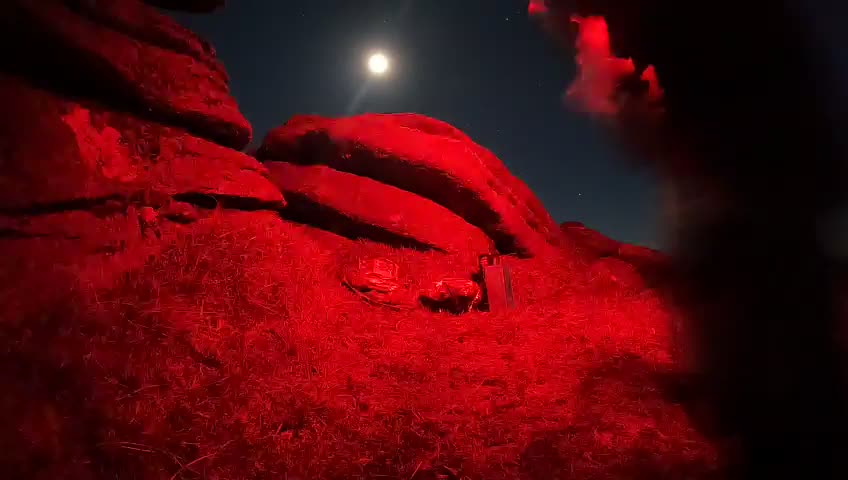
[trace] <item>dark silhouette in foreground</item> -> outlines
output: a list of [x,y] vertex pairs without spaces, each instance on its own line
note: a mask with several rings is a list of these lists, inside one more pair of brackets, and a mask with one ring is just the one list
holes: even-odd
[[[531,1],[531,12],[543,14],[545,23],[564,45],[576,43],[580,76],[568,94],[573,102],[613,123],[615,132],[658,172],[673,193],[672,207],[679,212],[671,221],[675,277],[673,294],[686,319],[683,350],[691,353],[695,381],[688,386],[707,408],[697,408],[710,432],[739,440],[731,461],[731,474],[749,478],[844,478],[846,415],[843,349],[840,343],[836,263],[826,250],[827,226],[844,200],[844,158],[831,110],[834,94],[831,75],[813,41],[814,25],[803,25],[801,15],[779,2],[676,2],[668,0],[624,1]],[[605,18],[615,58],[592,58],[604,53],[605,26],[586,22]]]

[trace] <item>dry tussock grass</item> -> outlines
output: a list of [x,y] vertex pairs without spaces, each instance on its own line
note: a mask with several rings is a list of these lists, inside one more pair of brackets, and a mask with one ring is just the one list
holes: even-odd
[[[692,429],[681,407],[667,397],[662,377],[673,370],[666,311],[654,293],[589,275],[585,260],[575,257],[506,261],[513,269],[519,308],[506,314],[473,313],[457,316],[418,309],[397,312],[364,303],[338,281],[342,266],[363,256],[386,256],[400,265],[402,282],[411,293],[444,275],[471,275],[475,259],[416,252],[356,242],[284,222],[269,213],[225,213],[165,235],[165,249],[112,286],[73,300],[79,311],[61,310],[37,332],[5,331],[10,358],[41,365],[32,378],[63,377],[61,385],[25,387],[44,392],[34,404],[11,401],[8,422],[29,422],[28,447],[14,449],[29,465],[18,472],[34,478],[60,474],[64,478],[372,478],[676,478],[705,476],[714,466],[714,450]],[[55,410],[55,426],[27,420],[45,409]]]

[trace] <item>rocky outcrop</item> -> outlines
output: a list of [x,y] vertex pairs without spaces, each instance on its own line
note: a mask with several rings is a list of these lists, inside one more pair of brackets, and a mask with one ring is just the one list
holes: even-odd
[[614,265],[613,269],[620,273],[615,276],[620,279],[620,283],[628,283],[638,285],[638,282],[630,282],[631,275],[622,273],[621,262],[631,265],[646,279],[652,281],[661,281],[668,272],[669,258],[660,251],[641,246],[623,243],[605,236],[601,233],[591,229],[579,222],[563,222],[561,228],[567,241],[576,248],[582,251],[592,259],[599,259],[604,261],[595,264],[605,266]]
[[240,148],[248,144],[252,130],[230,95],[225,74],[215,60],[212,50],[196,37],[163,18],[151,8],[133,0],[105,2],[101,7],[90,2],[50,0],[9,0],[0,9],[4,40],[0,53],[4,59],[5,69],[27,77],[35,82],[68,95],[96,99],[113,108],[131,112],[159,122],[185,128],[194,134],[229,147]]
[[[160,254],[177,234],[192,236],[200,224],[217,224],[240,210],[279,210],[286,205],[281,193],[267,178],[268,171],[253,158],[236,151],[250,139],[250,127],[228,93],[227,76],[209,44],[140,0],[12,0],[0,3],[0,97],[5,113],[0,119],[0,247],[5,253],[0,271],[0,327],[8,328],[30,315],[38,317],[49,302],[95,284],[107,285]],[[193,2],[171,2],[172,6],[189,5]]]
[[586,227],[585,225],[579,222],[562,222],[561,228],[566,237],[571,240],[573,244],[582,249],[586,250],[594,256],[599,257],[616,256],[621,243],[604,235],[597,231]]
[[213,47],[205,40],[176,22],[167,16],[137,0],[65,0],[68,6],[103,25],[136,39],[178,53],[188,55],[210,67],[226,81],[228,77],[223,67],[217,59]]
[[481,231],[444,207],[423,197],[371,179],[319,165],[313,166],[300,166],[286,162],[272,161],[265,164],[271,173],[271,179],[283,192],[289,204],[285,212],[287,217],[314,224],[346,236],[370,238],[392,244],[406,245],[449,252],[474,252],[481,254],[490,252],[493,248],[491,240]]
[[527,255],[543,255],[562,242],[562,233],[526,186],[510,174],[497,158],[449,125],[418,115],[402,114],[398,115],[364,115],[348,118],[331,119],[314,116],[298,116],[268,134],[258,152],[258,158],[267,162],[278,160],[307,165],[318,164],[378,181],[418,195],[441,205],[484,232],[493,239],[500,252]]
[[155,124],[93,105],[83,105],[28,86],[13,78],[0,76],[0,99],[6,112],[0,119],[0,138],[7,142],[14,141],[0,158],[0,211],[7,213],[39,213],[112,200],[125,203],[145,199],[148,203],[164,197],[194,199],[206,197],[221,202],[233,202],[276,209],[285,205],[278,189],[266,178],[267,170],[252,157],[192,136],[180,130]]
[[533,228],[542,232],[551,243],[560,244],[562,239],[558,233],[558,226],[539,199],[525,183],[512,175],[501,160],[496,157],[491,151],[476,143],[462,131],[444,122],[423,115],[403,113],[390,115],[393,120],[404,126],[435,135],[440,135],[456,139],[465,143],[469,146],[492,173],[511,190],[512,194],[518,197],[529,210],[528,222]]

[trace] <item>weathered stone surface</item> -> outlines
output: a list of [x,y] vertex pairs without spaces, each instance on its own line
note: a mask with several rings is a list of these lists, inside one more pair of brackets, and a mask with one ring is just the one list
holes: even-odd
[[[591,229],[579,222],[563,222],[561,227],[566,239],[574,247],[593,259],[607,259],[621,261],[633,266],[644,278],[653,282],[663,280],[667,274],[670,263],[669,258],[661,252],[645,247],[623,243],[608,237],[597,231]],[[621,274],[623,279],[628,276]]]
[[402,113],[387,115],[377,115],[399,123],[404,126],[420,130],[427,133],[449,137],[464,142],[473,149],[479,158],[493,174],[511,190],[529,210],[529,212],[525,212],[528,224],[535,230],[542,232],[548,241],[555,244],[560,244],[562,239],[558,231],[558,226],[539,199],[526,184],[511,173],[502,161],[495,156],[492,152],[475,142],[462,131],[445,122],[429,117],[417,114]]
[[333,230],[341,230],[345,234],[364,237],[380,235],[385,239],[391,237],[395,243],[409,243],[450,252],[476,252],[481,254],[490,252],[493,248],[492,242],[484,233],[444,207],[417,195],[368,178],[340,171],[324,166],[301,166],[285,162],[269,161],[264,164],[271,171],[271,179],[282,191],[289,203],[287,211],[296,215],[308,223]]
[[228,77],[223,67],[216,58],[214,48],[204,39],[140,0],[65,0],[70,7],[101,24],[141,41],[182,54],[188,55],[205,64],[221,75],[223,80],[227,81]]
[[573,243],[580,248],[586,249],[594,256],[599,257],[614,256],[618,254],[618,250],[621,244],[617,241],[606,236],[595,230],[588,228],[580,222],[565,222],[561,224],[561,228],[566,237],[573,240]]
[[45,212],[86,208],[112,200],[119,202],[156,202],[150,197],[208,197],[215,201],[234,202],[258,208],[280,208],[285,204],[279,190],[266,178],[267,170],[252,157],[192,136],[180,130],[155,124],[123,114],[103,111],[100,107],[63,100],[49,93],[32,88],[11,77],[0,75],[0,99],[6,113],[0,118],[0,197],[0,210],[10,213]]
[[75,248],[65,247],[69,253],[83,253],[109,255],[126,249],[131,242],[142,237],[136,208],[122,207],[120,211],[106,212],[101,204],[88,209],[71,210],[28,216],[12,216],[0,214],[0,238],[5,239],[32,240],[47,239],[75,242]]
[[529,208],[526,198],[530,191],[516,186],[520,184],[493,155],[481,155],[481,148],[469,140],[461,139],[459,132],[443,123],[408,114],[398,115],[365,115],[349,118],[331,119],[314,116],[299,116],[269,133],[258,153],[261,160],[282,160],[300,164],[323,164],[339,170],[371,178],[427,198],[447,208],[482,230],[493,239],[501,252],[529,255],[545,254],[553,246],[560,244],[561,234],[545,212],[546,219],[535,213],[538,207]]
[[[28,47],[23,49],[8,44],[0,48],[0,54],[6,58],[6,68],[21,73],[50,88],[74,95],[92,98],[117,109],[127,110],[170,124],[186,128],[194,134],[234,148],[241,148],[250,141],[251,129],[231,96],[224,76],[208,55],[197,55],[205,49],[202,45],[193,45],[192,36],[177,34],[175,30],[157,20],[143,28],[136,19],[132,21],[103,13],[98,21],[68,7],[59,0],[12,0],[0,8],[0,19],[6,27],[5,37]],[[105,26],[102,20],[107,17],[112,25],[120,25],[121,31]],[[146,41],[152,38],[160,45],[169,44],[167,49]],[[173,49],[175,44],[180,51],[195,50],[190,54],[179,53]]]

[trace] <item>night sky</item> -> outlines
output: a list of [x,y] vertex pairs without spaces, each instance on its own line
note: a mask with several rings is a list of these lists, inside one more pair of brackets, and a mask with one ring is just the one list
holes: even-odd
[[[656,229],[657,187],[651,176],[626,165],[621,150],[589,119],[566,108],[561,95],[575,73],[572,59],[555,47],[536,22],[526,15],[527,0],[325,0],[291,1],[237,0],[213,15],[178,15],[180,21],[212,42],[231,76],[232,91],[255,130],[255,142],[259,142],[267,131],[299,113],[339,116],[365,112],[415,112],[441,119],[465,131],[471,138],[495,152],[509,168],[535,191],[557,221],[579,221],[617,239],[652,246],[660,244]],[[385,78],[371,79],[366,67],[367,55],[374,50],[386,51],[392,61],[392,72]]]

